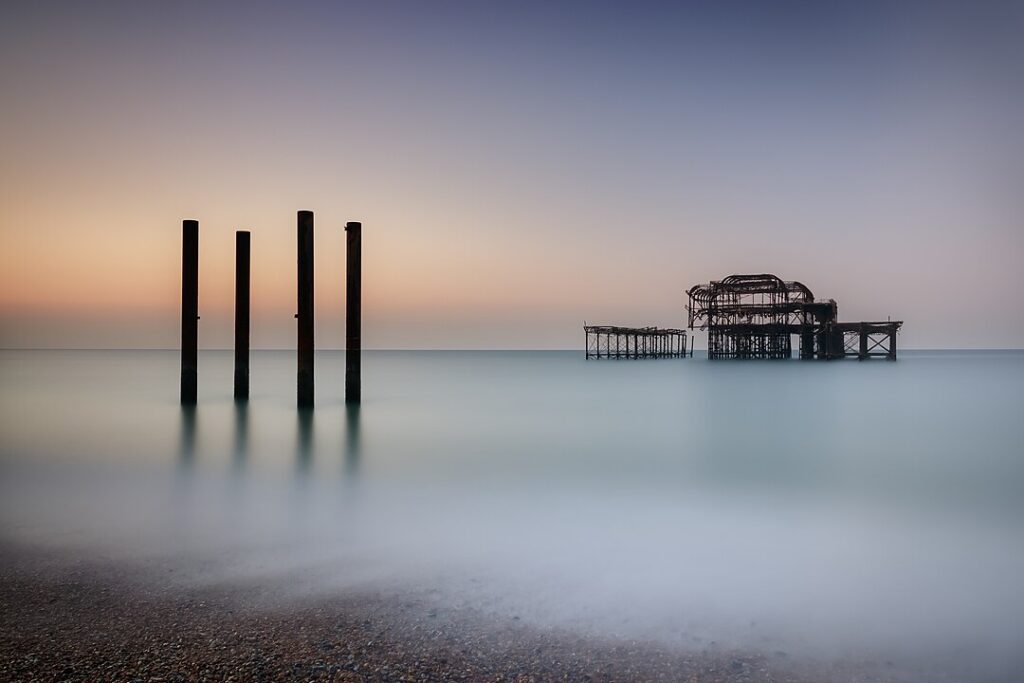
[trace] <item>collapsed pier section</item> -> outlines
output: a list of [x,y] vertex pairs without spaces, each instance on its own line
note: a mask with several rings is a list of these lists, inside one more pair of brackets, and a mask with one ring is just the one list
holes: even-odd
[[687,352],[687,332],[683,329],[672,329],[651,327],[635,328],[612,326],[584,325],[586,337],[586,359],[686,358]]

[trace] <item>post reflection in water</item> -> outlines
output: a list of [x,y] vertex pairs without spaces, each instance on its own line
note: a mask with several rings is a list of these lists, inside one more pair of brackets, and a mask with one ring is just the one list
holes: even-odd
[[242,400],[234,402],[234,431],[232,461],[232,469],[235,474],[241,474],[245,469],[249,451],[249,407],[247,401]]
[[195,458],[196,430],[197,413],[195,405],[186,405],[180,407],[180,423],[178,449],[178,467],[180,471],[190,471],[193,467]]
[[300,407],[297,411],[296,469],[298,474],[305,475],[311,468],[313,452],[313,425],[314,415],[312,407]]
[[358,475],[361,453],[360,416],[361,405],[357,403],[350,403],[345,405],[346,413],[346,428],[344,474],[346,478],[353,479]]

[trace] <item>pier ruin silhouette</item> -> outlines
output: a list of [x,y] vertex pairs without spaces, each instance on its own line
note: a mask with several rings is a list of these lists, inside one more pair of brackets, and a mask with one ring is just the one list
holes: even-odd
[[[785,281],[773,274],[738,274],[692,287],[687,291],[688,330],[699,329],[708,333],[708,358],[713,359],[784,359],[793,357],[793,336],[798,338],[799,359],[877,358],[897,360],[897,334],[904,321],[879,321],[839,322],[837,302],[832,299],[818,300],[807,286],[797,281]],[[650,327],[636,328],[585,324],[585,359],[686,358],[688,340],[686,330]],[[689,356],[693,353],[690,339]]]
[[665,329],[653,327],[636,328],[598,325],[588,325],[584,323],[586,339],[586,359],[592,359],[684,358],[687,354],[687,331],[682,329]]
[[743,274],[694,286],[688,290],[688,328],[708,331],[708,357],[712,359],[774,359],[791,358],[793,353],[792,336],[799,337],[799,358],[828,360],[851,357],[863,360],[876,357],[897,360],[897,334],[904,321],[839,322],[837,302],[832,299],[818,300],[807,286],[797,281],[785,281],[773,274]]

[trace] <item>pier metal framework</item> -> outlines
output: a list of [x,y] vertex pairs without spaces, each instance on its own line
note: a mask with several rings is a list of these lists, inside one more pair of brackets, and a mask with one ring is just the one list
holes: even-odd
[[687,354],[687,331],[683,329],[669,329],[652,327],[634,328],[614,326],[588,325],[584,324],[586,338],[586,359],[684,358]]
[[892,360],[896,359],[896,335],[903,321],[839,323],[837,303],[831,299],[817,300],[807,286],[797,281],[785,281],[772,274],[729,275],[721,280],[695,286],[688,290],[688,328],[708,331],[708,357],[714,359],[730,358],[745,359],[779,359],[793,357],[793,335],[798,337],[799,357],[803,359],[867,358],[882,357]]
[[832,342],[839,340],[836,335],[841,335],[842,341],[842,357],[854,357],[860,359],[875,358],[896,359],[896,336],[903,321],[884,321],[852,323],[835,323],[831,325]]

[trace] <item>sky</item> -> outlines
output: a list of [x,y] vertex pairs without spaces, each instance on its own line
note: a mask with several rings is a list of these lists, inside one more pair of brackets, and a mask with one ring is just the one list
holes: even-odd
[[768,272],[806,283],[818,297],[837,299],[841,320],[904,319],[903,348],[1024,348],[1024,133],[1024,7],[1018,3],[566,2],[64,3],[3,2],[0,23],[0,348],[176,348],[179,342],[181,220],[200,220],[200,346],[232,346],[235,229],[252,230],[253,347],[294,348],[296,211],[315,211],[317,346],[338,349],[344,341],[344,223],[363,221],[364,348],[581,348],[583,323],[684,326],[686,288],[733,273]]

